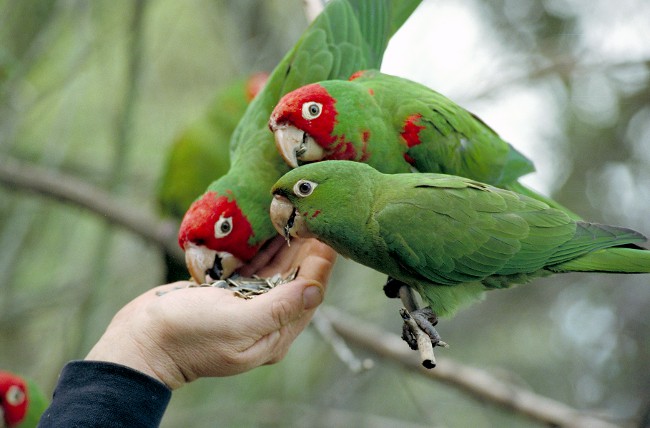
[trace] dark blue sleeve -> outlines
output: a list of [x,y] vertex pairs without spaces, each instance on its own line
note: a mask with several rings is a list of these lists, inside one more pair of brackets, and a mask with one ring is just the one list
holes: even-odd
[[53,395],[53,401],[41,418],[38,427],[158,427],[171,397],[171,390],[162,383],[145,374],[122,365],[96,361],[71,361],[63,369]]

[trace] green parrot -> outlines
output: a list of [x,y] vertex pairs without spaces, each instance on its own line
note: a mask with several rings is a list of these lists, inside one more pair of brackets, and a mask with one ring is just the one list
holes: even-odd
[[180,221],[190,205],[205,189],[213,181],[227,172],[230,166],[228,150],[232,134],[247,107],[264,85],[268,77],[267,73],[259,72],[242,79],[238,79],[228,85],[217,94],[204,114],[188,126],[173,140],[159,184],[157,198],[161,213],[166,216],[176,218]]
[[27,380],[22,377],[10,372],[0,370],[0,421],[3,427],[12,428],[32,428],[36,427],[41,416],[47,407],[48,404],[42,391],[31,381]]
[[351,161],[325,161],[301,166],[285,174],[272,188],[271,218],[277,230],[286,237],[314,237],[329,245],[343,256],[386,274],[396,282],[386,293],[393,298],[401,287],[415,290],[430,307],[424,308],[426,323],[419,327],[430,335],[435,346],[439,338],[434,328],[437,317],[451,315],[461,306],[480,298],[485,290],[502,289],[554,273],[575,272],[650,273],[650,252],[636,244],[647,240],[639,233],[629,229],[574,220],[565,213],[533,198],[466,178],[442,174],[425,173],[385,174],[363,163]]
[[360,68],[379,68],[389,38],[414,10],[421,0],[333,0],[327,3],[322,13],[313,21],[297,43],[283,59],[271,74],[264,88],[252,102],[234,132],[230,149],[231,167],[227,173],[209,185],[206,191],[188,209],[180,226],[178,238],[179,244],[185,252],[188,269],[195,281],[200,283],[230,276],[235,270],[254,256],[265,242],[277,235],[267,212],[272,198],[267,189],[289,169],[275,149],[272,135],[268,132],[267,123],[273,107],[283,94],[306,84],[325,79],[344,78]]
[[574,219],[579,217],[552,200],[529,189],[517,181],[520,177],[534,171],[533,163],[503,139],[479,118],[432,89],[407,79],[382,73],[376,70],[365,70],[354,73],[348,80],[328,80],[304,86],[285,95],[277,104],[270,117],[269,126],[275,136],[276,146],[289,166],[295,167],[302,163],[334,159],[364,162],[387,174],[413,171],[458,175],[526,194],[568,212]]

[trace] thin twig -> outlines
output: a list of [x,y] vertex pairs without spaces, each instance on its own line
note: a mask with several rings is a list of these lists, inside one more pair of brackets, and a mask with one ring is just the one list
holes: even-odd
[[311,319],[311,324],[326,343],[330,346],[337,356],[348,368],[353,373],[359,373],[370,369],[374,366],[374,362],[369,359],[362,360],[358,358],[343,339],[334,330],[328,317],[322,316],[318,310]]
[[5,157],[0,163],[0,182],[15,190],[25,190],[35,192],[48,197],[77,205],[95,213],[108,222],[118,225],[140,236],[144,239],[166,250],[182,263],[184,256],[176,241],[178,225],[175,221],[161,220],[152,213],[147,211],[135,208],[131,204],[100,188],[89,184],[76,177]]
[[332,307],[321,307],[320,312],[329,319],[334,329],[346,340],[378,355],[401,365],[406,369],[445,383],[461,390],[468,395],[482,402],[488,402],[520,414],[532,420],[553,426],[577,428],[614,428],[616,425],[572,408],[565,404],[504,381],[480,369],[464,365],[446,358],[439,358],[436,368],[431,370],[424,369],[415,355],[397,335],[387,332]]
[[412,335],[413,335],[417,343],[417,349],[419,353],[422,366],[428,369],[432,369],[436,367],[436,361],[431,338],[423,331],[419,327],[415,320],[411,317],[410,312],[405,308],[401,308],[400,314]]

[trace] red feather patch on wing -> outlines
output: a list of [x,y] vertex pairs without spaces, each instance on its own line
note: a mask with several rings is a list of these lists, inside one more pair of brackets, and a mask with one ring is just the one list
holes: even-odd
[[419,132],[426,127],[416,124],[422,116],[421,114],[414,114],[407,117],[404,123],[403,131],[401,133],[402,138],[406,141],[407,146],[410,148],[415,146],[421,144]]
[[367,71],[368,70],[361,70],[354,72],[348,79],[348,81],[352,81],[363,76]]

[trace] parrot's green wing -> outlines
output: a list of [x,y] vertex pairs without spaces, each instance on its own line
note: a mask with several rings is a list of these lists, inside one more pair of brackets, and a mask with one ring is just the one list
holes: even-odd
[[[405,176],[403,181],[411,182],[385,203],[377,208],[375,215],[383,238],[389,249],[406,269],[415,272],[436,284],[451,285],[480,279],[490,275],[501,276],[535,274],[541,269],[564,264],[591,252],[645,241],[645,237],[637,232],[626,228],[575,221],[563,212],[531,198],[459,177],[417,174],[412,178]],[[488,282],[486,286],[497,286],[495,282]],[[508,286],[506,279],[500,286]],[[422,230],[431,230],[427,235]]]
[[[567,216],[559,212],[556,216],[534,215],[539,211],[545,211],[548,207],[536,201],[463,178],[420,174],[403,177],[409,184],[399,189],[399,195],[394,195],[382,206],[378,206],[375,218],[379,225],[381,234],[389,250],[404,268],[413,274],[417,273],[429,282],[442,285],[450,285],[479,280],[504,269],[514,269],[516,264],[510,263],[513,259],[525,266],[524,272],[533,272],[541,268],[556,246],[571,238],[575,227]],[[535,257],[544,260],[527,260],[530,250],[535,252]],[[546,242],[536,237],[548,234],[554,237]],[[431,233],[423,234],[422,230],[431,230]]]
[[[645,241],[645,237],[637,232],[624,228],[574,221],[565,213],[532,198],[458,177],[423,174],[407,174],[401,179],[400,186],[393,185],[388,197],[379,198],[374,214],[381,236],[391,256],[399,264],[401,272],[390,275],[407,283],[416,284],[421,295],[427,299],[437,313],[446,314],[452,312],[460,305],[476,297],[481,288],[505,288],[551,272],[584,271],[619,272],[648,272],[650,268],[650,252],[623,247]],[[621,254],[627,250],[632,254]]]

